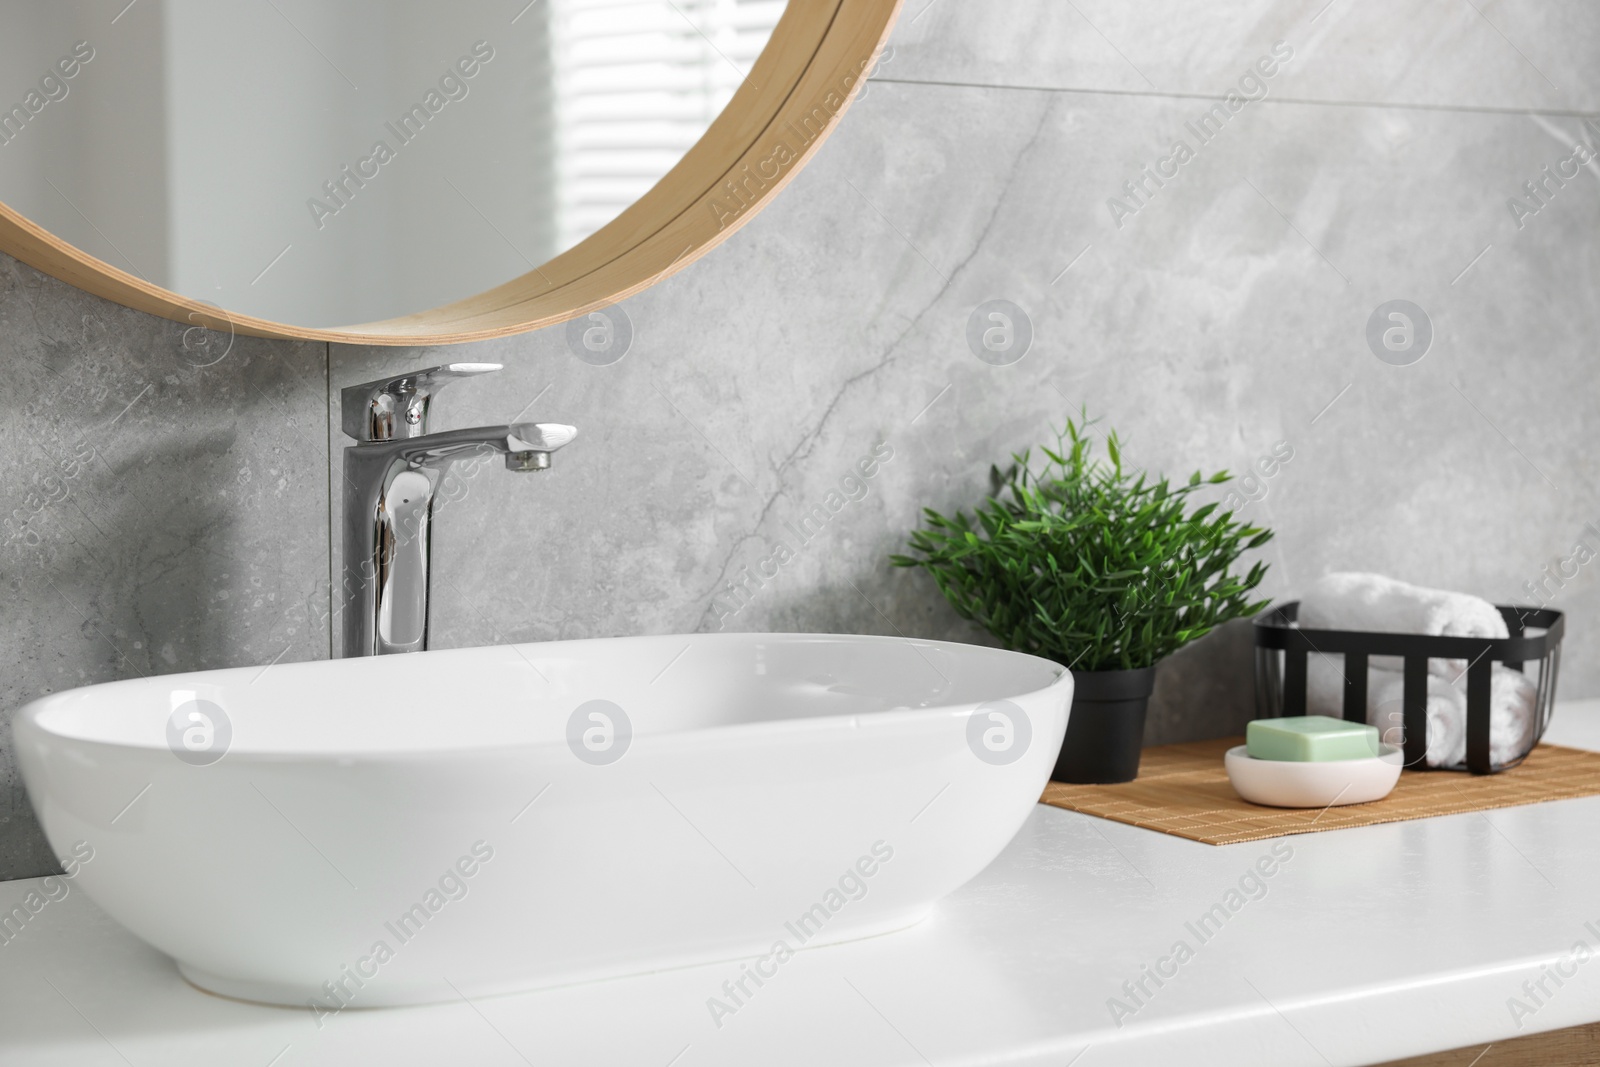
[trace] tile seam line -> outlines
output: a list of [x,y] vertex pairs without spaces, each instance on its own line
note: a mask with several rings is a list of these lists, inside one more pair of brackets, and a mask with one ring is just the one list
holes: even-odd
[[[1517,108],[1427,103],[1350,100],[1324,100],[1294,97],[1268,96],[1251,102],[1283,105],[1448,112],[1511,116],[1535,115],[1572,118],[1600,118],[1600,110],[1586,110],[1571,108]],[[1190,93],[1061,86],[1014,84],[997,84],[948,80],[875,77],[870,81],[883,84],[935,86],[949,88],[1036,92],[1069,95],[1097,95],[1222,102],[1227,94]]]
[[339,588],[335,585],[334,566],[335,540],[339,533],[338,524],[343,518],[337,509],[333,491],[334,433],[332,373],[332,341],[324,341],[324,359],[325,381],[323,404],[325,411],[325,434],[329,450],[325,465],[327,514],[326,527],[326,552],[328,583],[328,656],[330,660],[337,658],[337,637],[335,633],[335,598]]

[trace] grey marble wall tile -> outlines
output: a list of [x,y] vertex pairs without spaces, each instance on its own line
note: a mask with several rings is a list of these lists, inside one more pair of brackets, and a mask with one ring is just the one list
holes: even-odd
[[[508,368],[491,378],[452,384],[435,406],[436,428],[524,419],[576,424],[580,436],[537,476],[513,476],[492,463],[468,481],[438,513],[434,535],[436,644],[450,645],[647,632],[687,632],[714,624],[713,597],[756,540],[760,523],[795,509],[806,478],[848,474],[857,455],[909,423],[930,397],[905,392],[866,423],[840,415],[889,368],[918,358],[898,343],[944,284],[938,273],[907,252],[879,210],[852,189],[848,147],[827,153],[764,214],[758,238],[739,236],[700,264],[625,302],[635,337],[627,355],[612,366],[593,366],[574,356],[563,327],[464,348],[414,352],[334,347],[333,389],[401,368],[452,359],[503,362]],[[774,600],[809,595],[800,576]],[[789,569],[816,575],[817,558]],[[336,478],[344,441],[335,439],[333,457]]]
[[[880,86],[879,111],[852,130],[868,145],[859,182],[864,195],[890,205],[900,232],[935,261],[961,264],[915,340],[953,390],[933,413],[947,440],[980,443],[981,455],[944,458],[916,474],[915,499],[890,501],[890,530],[912,522],[917,503],[946,507],[974,497],[986,461],[1042,438],[1048,423],[1084,401],[1125,434],[1134,462],[1181,475],[1197,468],[1244,468],[1283,440],[1296,452],[1248,511],[1277,529],[1268,592],[1284,597],[1330,568],[1368,568],[1512,602],[1529,600],[1522,584],[1564,555],[1599,511],[1593,391],[1581,387],[1600,317],[1591,296],[1600,273],[1600,192],[1589,174],[1561,189],[1520,228],[1505,203],[1524,181],[1569,151],[1577,125],[1485,114],[1280,105],[1243,111],[1207,145],[1183,132],[1193,101],[1011,93],[942,87]],[[1152,739],[1176,738],[1249,715],[1248,645],[1219,637],[1171,663],[1157,695]],[[990,369],[971,359],[961,331],[966,312],[997,296],[1030,310],[1036,348],[1016,366]],[[1366,344],[1366,322],[1379,304],[1401,297],[1427,308],[1437,336],[1422,361],[1402,368],[1380,362]],[[1195,157],[1117,223],[1105,202],[1180,135],[1195,143]],[[1600,587],[1590,566],[1558,592],[1557,604],[1573,612],[1573,641],[1591,635]],[[1563,695],[1594,692],[1600,673],[1578,651],[1567,658]],[[1034,129],[1022,153],[1008,155],[993,134],[1002,129]],[[884,578],[890,592],[921,576]],[[1206,673],[1204,684],[1172,684]]]
[[[109,304],[7,259],[0,259],[0,354],[9,391],[0,432],[0,586],[5,598],[0,627],[8,668],[0,678],[0,706],[9,712],[44,693],[121,678],[327,655],[325,345],[276,343],[195,330]],[[8,731],[0,748],[0,878],[36,876],[55,867],[12,765]]]
[[1240,0],[1203,4],[1129,4],[1106,0],[1079,0],[1075,3],[1002,5],[910,0],[878,78],[1144,93],[1226,93],[1281,39],[1295,54],[1267,83],[1268,95],[1323,101],[1497,108],[1595,109],[1600,106],[1600,9],[1582,0],[1505,0],[1472,4],[1451,0],[1409,0],[1381,5],[1330,0]]
[[[506,361],[500,382],[455,385],[437,409],[454,425],[524,416],[579,424],[581,437],[530,483],[490,467],[442,513],[436,534],[438,638],[444,644],[720,628],[898,633],[987,641],[950,611],[925,575],[887,566],[925,504],[948,510],[979,499],[989,463],[1039,441],[1082,403],[1123,433],[1135,463],[1171,473],[1246,467],[1284,441],[1294,453],[1245,510],[1278,530],[1266,594],[1286,597],[1326,569],[1361,566],[1509,601],[1599,513],[1593,396],[1577,388],[1600,316],[1589,299],[1600,265],[1592,238],[1600,206],[1592,184],[1573,184],[1519,230],[1504,203],[1571,132],[1515,116],[1288,105],[1248,107],[1117,226],[1105,202],[1180,137],[1196,101],[880,83],[786,195],[718,253],[626,304],[637,338],[622,363],[593,368],[572,357],[562,328],[447,353],[336,349],[333,384],[448,358]],[[1149,732],[1152,741],[1226,733],[1251,714],[1249,632],[1236,626],[1177,655],[1163,670]],[[988,366],[967,348],[966,319],[979,302],[1000,297],[1025,307],[1036,329],[1033,350],[1013,366]],[[1376,306],[1401,296],[1426,308],[1437,335],[1422,361],[1402,368],[1378,361],[1364,335]],[[1600,611],[1600,584],[1587,569],[1559,593],[1581,642]],[[1600,670],[1571,655],[1562,694],[1577,697],[1600,689]],[[893,450],[856,492],[843,481],[872,448]],[[828,520],[800,526],[820,506]]]

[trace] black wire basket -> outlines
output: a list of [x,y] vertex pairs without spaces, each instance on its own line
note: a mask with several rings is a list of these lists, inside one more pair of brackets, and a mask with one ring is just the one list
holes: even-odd
[[[1403,745],[1405,766],[1412,769],[1467,770],[1474,774],[1495,773],[1518,765],[1541,739],[1552,714],[1564,624],[1562,611],[1497,605],[1511,635],[1504,639],[1449,637],[1398,633],[1305,629],[1296,626],[1297,600],[1271,608],[1254,619],[1256,712],[1258,719],[1307,714],[1307,658],[1312,654],[1343,655],[1343,719],[1367,723],[1369,657],[1400,657],[1403,661]],[[1430,658],[1466,660],[1465,762],[1428,769],[1427,684]],[[1538,665],[1537,685],[1528,742],[1512,759],[1497,763],[1491,759],[1491,689],[1495,662],[1522,673],[1529,662]]]

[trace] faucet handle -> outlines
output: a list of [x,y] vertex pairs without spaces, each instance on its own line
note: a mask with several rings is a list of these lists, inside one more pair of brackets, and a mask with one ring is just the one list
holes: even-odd
[[368,442],[415,438],[426,435],[428,410],[434,395],[449,382],[501,370],[503,365],[492,363],[453,363],[410,372],[393,378],[377,380],[343,388],[341,392],[341,423],[343,432],[359,441]]

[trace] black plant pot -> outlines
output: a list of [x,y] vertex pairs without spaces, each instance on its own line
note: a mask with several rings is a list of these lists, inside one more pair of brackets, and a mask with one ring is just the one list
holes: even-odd
[[1127,670],[1073,671],[1074,693],[1066,733],[1051,779],[1076,784],[1108,784],[1132,781],[1137,777],[1148,701],[1154,687],[1155,666]]

